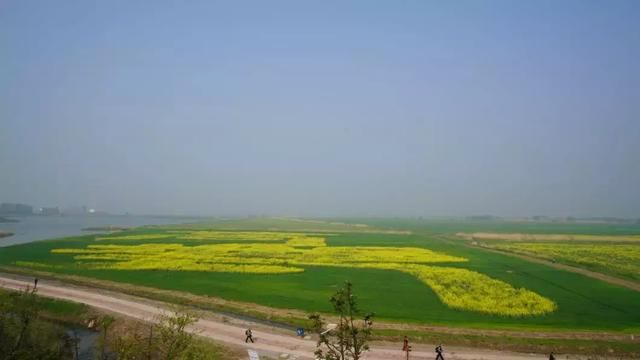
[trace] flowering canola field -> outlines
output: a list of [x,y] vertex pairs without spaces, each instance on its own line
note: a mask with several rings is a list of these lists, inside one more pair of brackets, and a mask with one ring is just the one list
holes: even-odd
[[640,279],[640,246],[633,244],[580,244],[558,243],[498,243],[492,246],[498,249],[519,253],[547,258],[555,261],[566,262],[582,265],[633,278]]
[[[299,233],[268,232],[186,231],[171,233],[167,236],[155,237],[151,234],[113,236],[97,238],[101,240],[144,240],[143,244],[91,244],[83,248],[56,248],[51,250],[51,254],[72,255],[78,267],[90,269],[123,270],[154,270],[220,272],[256,274],[280,274],[305,272],[305,266],[324,266],[379,269],[402,272],[413,276],[432,289],[439,299],[450,308],[496,315],[523,317],[553,312],[557,306],[553,301],[527,289],[515,288],[507,283],[468,269],[451,267],[452,263],[465,263],[468,259],[417,247],[327,246],[324,235]],[[222,243],[189,246],[179,243],[154,243],[150,241],[169,237],[186,240],[216,240]],[[434,266],[438,264],[445,264],[448,266]]]

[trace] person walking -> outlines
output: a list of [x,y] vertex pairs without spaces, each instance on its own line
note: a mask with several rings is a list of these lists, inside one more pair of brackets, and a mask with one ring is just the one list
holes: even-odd
[[254,339],[252,337],[252,331],[249,327],[245,332],[246,338],[245,337],[245,342],[246,344],[249,340],[253,343],[254,343]]
[[39,279],[37,278],[35,278],[34,281],[34,289],[36,289],[38,284]]
[[409,344],[408,337],[406,336],[404,336],[403,345],[402,351],[406,353],[406,359],[409,360],[409,355],[411,351],[411,347]]
[[551,352],[549,356],[549,360],[556,360],[554,352]]
[[444,360],[443,353],[444,352],[441,344],[440,344],[435,348],[436,354],[437,352],[436,360]]

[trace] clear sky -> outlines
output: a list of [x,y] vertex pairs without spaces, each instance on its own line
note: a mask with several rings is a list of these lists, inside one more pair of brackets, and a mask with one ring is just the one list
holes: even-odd
[[106,210],[158,214],[348,216],[521,215],[640,217],[640,1],[227,1],[64,1],[4,0],[0,2],[0,201],[18,201],[40,206],[88,206]]

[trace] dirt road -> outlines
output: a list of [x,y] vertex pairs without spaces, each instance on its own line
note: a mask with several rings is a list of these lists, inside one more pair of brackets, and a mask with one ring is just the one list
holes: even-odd
[[[286,333],[281,329],[271,328],[263,325],[237,321],[230,323],[221,317],[209,316],[202,318],[189,330],[221,343],[255,350],[262,355],[279,358],[306,360],[313,359],[313,352],[316,346],[315,341],[302,339]],[[88,288],[68,285],[54,281],[40,280],[38,284],[38,294],[47,297],[72,301],[85,304],[100,310],[126,316],[140,320],[152,322],[161,314],[169,310],[169,305],[121,294]],[[446,359],[455,360],[530,360],[547,358],[538,354],[523,354],[457,347],[447,347]],[[400,344],[375,344],[364,359],[371,360],[382,360],[405,359],[404,354],[399,350]],[[0,287],[13,290],[20,290],[34,283],[8,275],[0,275]],[[434,359],[433,345],[417,345],[411,355],[410,359]],[[244,331],[247,326],[252,327],[256,343],[248,345],[244,343]],[[574,360],[579,357],[569,357]]]

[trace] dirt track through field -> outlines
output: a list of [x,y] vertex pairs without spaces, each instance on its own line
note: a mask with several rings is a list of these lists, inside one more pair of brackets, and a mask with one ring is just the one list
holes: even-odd
[[539,258],[507,251],[503,251],[486,246],[478,245],[481,249],[500,254],[519,258],[531,262],[546,265],[558,269],[580,274],[616,285],[622,286],[636,291],[640,291],[640,283],[615,277],[581,268],[564,264],[553,262]]
[[455,234],[458,237],[470,241],[497,240],[515,242],[594,242],[627,243],[640,243],[640,236],[636,235],[593,235],[579,234],[575,235],[567,234],[543,234],[521,233],[487,233],[483,232],[469,233],[460,232]]
[[[200,320],[189,330],[215,341],[236,347],[244,347],[255,350],[261,354],[273,357],[278,357],[282,354],[289,354],[288,359],[312,359],[316,344],[314,340],[305,340],[262,325],[249,323],[237,324],[231,324],[211,319],[207,317]],[[89,288],[74,286],[40,279],[38,286],[38,294],[46,297],[67,300],[85,304],[100,310],[130,317],[136,319],[151,322],[171,308],[168,304],[153,303],[148,300],[111,292],[101,291]],[[534,354],[524,354],[458,347],[447,348],[446,358],[453,360],[522,360],[545,359],[544,355]],[[364,359],[369,360],[382,360],[405,359],[404,355],[399,349],[399,344],[388,345],[376,344]],[[13,290],[22,290],[33,283],[10,276],[0,275],[0,287]],[[434,359],[433,345],[416,345],[410,359]],[[256,343],[248,345],[244,343],[244,331],[247,326],[252,327]],[[579,359],[572,356],[571,359]]]

